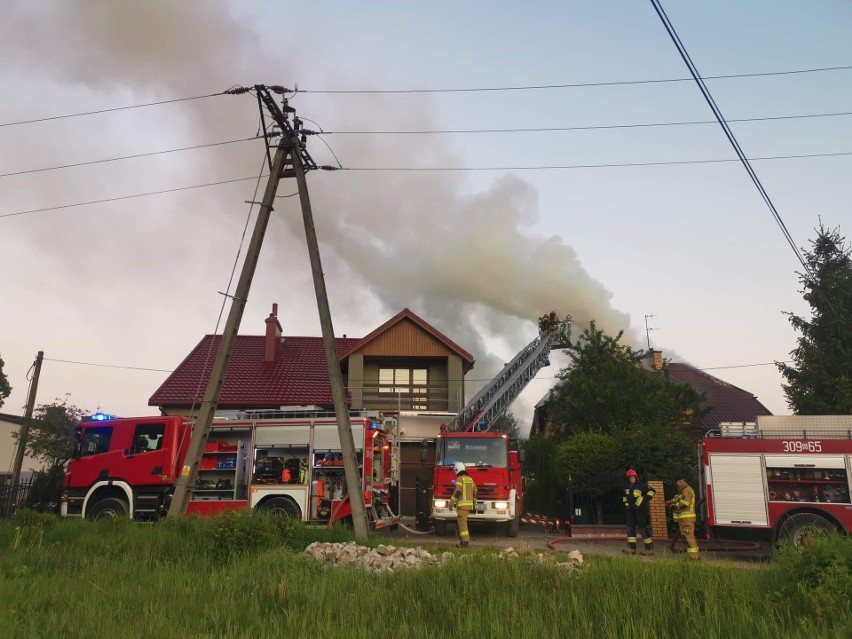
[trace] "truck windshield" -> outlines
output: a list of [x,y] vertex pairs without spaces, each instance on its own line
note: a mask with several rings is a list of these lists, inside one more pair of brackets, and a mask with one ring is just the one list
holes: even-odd
[[437,451],[437,466],[450,466],[457,462],[461,462],[471,466],[507,467],[507,442],[503,437],[493,438],[461,438],[445,437],[440,440],[440,445]]

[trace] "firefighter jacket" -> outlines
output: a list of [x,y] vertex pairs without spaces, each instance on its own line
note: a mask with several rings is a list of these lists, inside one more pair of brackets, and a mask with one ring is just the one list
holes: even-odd
[[465,472],[458,474],[456,481],[455,490],[451,498],[451,503],[458,508],[463,509],[473,509],[477,495],[477,488],[472,478]]
[[644,483],[638,481],[635,483],[624,488],[623,503],[625,508],[633,510],[647,510],[649,503],[655,494],[654,490]]
[[673,508],[673,517],[676,522],[682,521],[695,520],[696,516],[695,507],[695,495],[694,491],[690,486],[686,485],[677,495],[668,502]]

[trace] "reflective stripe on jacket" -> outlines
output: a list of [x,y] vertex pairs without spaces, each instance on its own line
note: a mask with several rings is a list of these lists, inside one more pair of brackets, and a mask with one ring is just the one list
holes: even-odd
[[644,483],[636,482],[635,484],[629,485],[624,489],[623,500],[623,504],[625,508],[638,509],[648,504],[655,495],[655,491]]
[[684,489],[673,498],[670,502],[674,508],[673,517],[675,521],[692,520],[696,519],[695,506],[695,494],[693,489],[687,485]]
[[473,509],[477,494],[477,488],[472,478],[466,474],[460,474],[456,480],[455,490],[451,499],[452,504],[459,508]]

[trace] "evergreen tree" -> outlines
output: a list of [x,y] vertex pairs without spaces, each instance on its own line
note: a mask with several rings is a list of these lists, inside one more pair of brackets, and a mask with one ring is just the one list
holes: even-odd
[[807,272],[798,274],[802,287],[801,293],[811,309],[810,318],[787,312],[790,323],[800,335],[797,347],[790,353],[794,365],[777,364],[786,382],[782,385],[790,408],[797,414],[821,415],[830,414],[852,414],[852,252],[838,229],[828,230],[820,224],[810,251],[805,252]]

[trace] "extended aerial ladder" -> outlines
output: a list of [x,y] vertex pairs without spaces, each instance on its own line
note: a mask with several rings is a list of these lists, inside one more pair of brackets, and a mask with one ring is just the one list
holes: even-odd
[[503,414],[542,367],[549,365],[548,357],[552,348],[561,346],[567,343],[569,338],[571,317],[567,316],[555,328],[549,327],[544,329],[506,365],[494,379],[483,387],[447,425],[447,431],[464,432],[487,431],[498,417]]

